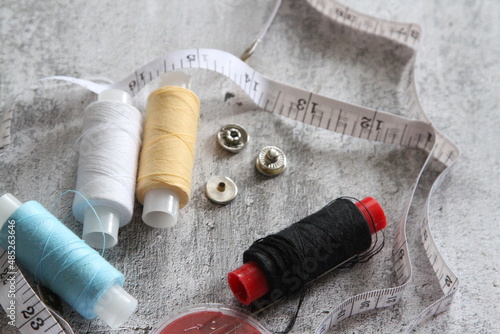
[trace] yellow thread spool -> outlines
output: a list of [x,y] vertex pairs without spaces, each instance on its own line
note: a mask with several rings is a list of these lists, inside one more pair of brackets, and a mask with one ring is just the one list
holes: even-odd
[[[191,179],[194,161],[196,138],[200,108],[200,102],[197,96],[189,89],[176,86],[166,86],[152,92],[148,99],[144,130],[143,146],[141,150],[136,194],[139,201],[144,204],[142,220],[150,226],[163,228],[176,225],[178,210],[188,203],[190,195]],[[181,82],[183,76],[186,87],[190,78],[182,73],[174,73],[174,81]]]

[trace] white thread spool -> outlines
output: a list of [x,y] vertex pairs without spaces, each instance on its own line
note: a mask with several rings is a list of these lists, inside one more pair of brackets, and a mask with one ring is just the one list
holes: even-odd
[[85,110],[83,133],[80,138],[79,151],[78,175],[76,190],[85,196],[95,210],[91,208],[83,198],[77,194],[73,203],[73,213],[77,220],[83,223],[83,239],[93,248],[109,248],[115,246],[118,240],[118,229],[130,222],[133,213],[138,159],[141,143],[143,118],[139,110],[131,105],[131,98],[129,94],[121,90],[111,89],[99,94],[98,101],[91,104]]

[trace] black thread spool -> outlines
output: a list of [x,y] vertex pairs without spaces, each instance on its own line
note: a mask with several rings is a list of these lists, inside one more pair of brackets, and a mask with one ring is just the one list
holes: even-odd
[[[353,259],[360,254],[368,250],[372,244],[372,239],[371,235],[386,227],[385,214],[379,203],[370,196],[355,204],[350,199],[340,198],[335,200],[317,212],[307,217],[277,233],[255,241],[243,255],[244,265],[228,274],[228,282],[234,295],[242,304],[247,305],[261,298],[267,302],[273,302],[285,296],[300,290],[308,283],[328,271]],[[375,255],[376,251],[361,256],[359,260]]]

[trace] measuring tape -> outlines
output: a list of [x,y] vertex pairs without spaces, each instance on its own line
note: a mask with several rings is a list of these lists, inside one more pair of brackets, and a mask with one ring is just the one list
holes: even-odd
[[[392,306],[400,301],[412,277],[412,269],[406,237],[406,222],[417,185],[424,170],[434,159],[442,163],[446,168],[435,181],[427,198],[424,210],[424,218],[419,227],[425,251],[439,282],[444,296],[425,308],[412,322],[408,327],[408,332],[412,331],[416,326],[449,309],[458,286],[458,278],[450,269],[441,256],[431,235],[428,220],[429,206],[432,193],[438,188],[444,177],[459,156],[459,149],[435,127],[424,112],[419,102],[412,67],[406,82],[404,100],[412,119],[340,101],[273,81],[260,74],[238,58],[224,51],[196,48],[169,53],[145,65],[126,78],[114,84],[99,84],[84,80],[66,77],[51,77],[46,79],[66,80],[82,86],[96,93],[112,88],[121,89],[134,95],[159,76],[169,71],[191,68],[199,68],[211,70],[223,74],[239,85],[259,107],[270,112],[288,117],[301,122],[363,139],[416,148],[427,152],[428,156],[411,190],[397,223],[393,247],[393,256],[398,286],[362,293],[352,297],[335,307],[323,320],[316,329],[316,334],[323,334],[343,320],[353,315],[374,309]],[[317,0],[306,0],[318,11],[333,20],[356,30],[369,34],[382,37],[406,46],[416,53],[421,36],[421,30],[418,25],[391,22],[365,15],[333,1]],[[0,150],[9,144],[12,111],[5,113],[0,130]]]
[[[0,303],[6,312],[9,319],[9,324],[17,327],[20,332],[24,334],[33,333],[56,334],[73,333],[68,324],[60,317],[50,311],[48,307],[44,304],[29,284],[13,260],[14,256],[15,247],[8,252],[0,248]],[[56,319],[57,316],[62,323],[62,326]]]

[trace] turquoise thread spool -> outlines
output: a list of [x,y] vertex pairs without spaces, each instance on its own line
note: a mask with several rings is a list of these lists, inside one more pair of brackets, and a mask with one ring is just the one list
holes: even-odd
[[15,235],[16,261],[26,267],[35,277],[39,282],[48,287],[62,298],[84,317],[90,319],[98,317],[113,328],[117,328],[123,323],[134,313],[137,306],[137,300],[127,293],[122,287],[124,280],[123,274],[112,266],[93,249],[71,231],[39,203],[32,201],[23,204],[11,194],[6,194],[0,198],[0,246],[8,250],[10,225],[14,227]]

